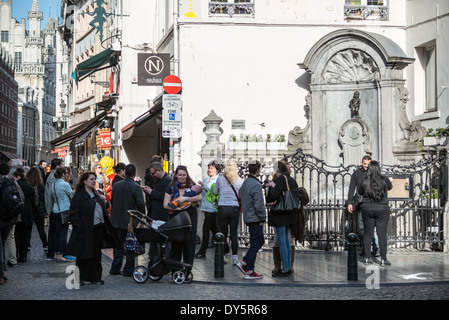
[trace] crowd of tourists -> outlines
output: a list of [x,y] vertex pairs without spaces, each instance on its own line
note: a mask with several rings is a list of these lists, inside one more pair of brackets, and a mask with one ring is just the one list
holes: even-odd
[[[225,162],[213,161],[208,164],[207,176],[201,181],[193,181],[186,166],[179,165],[172,174],[165,172],[162,158],[154,155],[143,179],[137,178],[137,167],[132,164],[117,163],[113,168],[114,175],[106,175],[99,163],[95,163],[91,170],[86,171],[75,166],[66,167],[60,158],[53,159],[48,168],[45,160],[32,167],[24,166],[20,160],[0,164],[0,214],[0,284],[4,284],[7,279],[6,269],[27,261],[33,224],[38,232],[47,261],[64,262],[74,261],[80,272],[80,286],[86,283],[103,284],[102,249],[113,248],[113,258],[109,275],[132,276],[137,256],[126,251],[124,247],[131,220],[127,210],[136,210],[147,215],[153,220],[167,222],[181,212],[188,212],[192,226],[189,240],[182,242],[172,242],[169,253],[171,258],[192,265],[195,259],[204,259],[212,237],[219,232],[226,236],[225,254],[229,254],[231,261],[244,275],[244,279],[261,279],[263,275],[255,271],[255,262],[259,251],[264,243],[263,225],[267,223],[274,229],[273,258],[274,262],[273,277],[289,277],[292,273],[294,257],[294,241],[303,242],[305,223],[303,207],[309,200],[307,192],[291,177],[289,164],[282,161],[274,162],[272,178],[264,182],[260,180],[262,165],[259,161],[249,162],[245,179],[239,176],[237,164],[231,159]],[[390,182],[377,176],[377,162],[373,161],[369,167],[369,178],[373,175],[382,182],[380,195],[364,175],[357,183],[361,192],[367,191],[363,199],[366,218],[365,249],[369,250],[375,227],[383,233],[383,222],[379,224],[374,221],[379,211],[374,203],[379,204],[384,208],[386,190],[392,186]],[[248,229],[250,245],[243,257],[239,260],[238,227],[241,216]],[[295,209],[284,209],[278,206],[288,190],[296,190],[299,204]],[[160,251],[158,244],[148,243],[146,253],[137,257],[137,265],[148,265],[148,261]],[[196,245],[198,222],[198,214],[203,214],[202,241],[196,253]],[[383,238],[380,242],[383,263],[389,263],[385,255],[385,242]],[[348,207],[348,212],[353,212],[352,199]],[[276,204],[277,210],[270,209],[272,204]],[[16,200],[16,207],[9,205]],[[383,221],[388,215],[382,213]],[[225,255],[224,262],[229,262]]]

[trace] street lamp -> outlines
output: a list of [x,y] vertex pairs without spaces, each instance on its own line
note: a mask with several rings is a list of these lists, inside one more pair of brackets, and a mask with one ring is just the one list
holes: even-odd
[[110,81],[95,81],[95,75],[90,75],[89,78],[92,84],[97,84],[102,86],[106,88],[108,88],[110,83],[108,82]]

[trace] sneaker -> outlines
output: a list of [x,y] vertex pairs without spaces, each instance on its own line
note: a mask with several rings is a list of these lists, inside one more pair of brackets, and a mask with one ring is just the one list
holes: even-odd
[[246,262],[243,260],[239,261],[238,258],[235,265],[239,268],[239,269],[242,273],[246,275],[250,273],[251,271],[246,269]]
[[386,259],[385,260],[381,260],[380,266],[383,267],[391,266],[391,262]]
[[234,258],[233,256],[232,263],[233,265],[237,265],[239,262],[238,258]]
[[67,255],[65,255],[64,258],[68,260],[72,260],[72,261],[76,260],[76,257],[71,256]]
[[373,262],[371,258],[365,258],[364,263],[364,265],[369,265],[373,264]]
[[227,264],[229,260],[228,259],[225,255],[223,258],[224,264]]
[[245,279],[250,279],[248,280],[255,279],[262,279],[263,277],[263,275],[260,275],[258,274],[253,270],[250,271],[245,275]]

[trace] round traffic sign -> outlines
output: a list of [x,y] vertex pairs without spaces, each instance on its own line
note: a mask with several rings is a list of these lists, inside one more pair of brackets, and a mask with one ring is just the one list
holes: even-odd
[[166,77],[163,82],[163,89],[169,94],[176,94],[180,92],[182,88],[182,83],[179,77],[178,77],[174,75],[170,75]]

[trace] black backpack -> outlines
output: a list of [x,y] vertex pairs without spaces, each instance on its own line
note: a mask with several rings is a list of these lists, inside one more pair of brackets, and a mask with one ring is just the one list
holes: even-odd
[[11,179],[7,178],[3,178],[0,182],[0,219],[4,221],[8,221],[18,216],[22,211],[24,207],[24,203],[21,197],[21,195],[15,184]]

